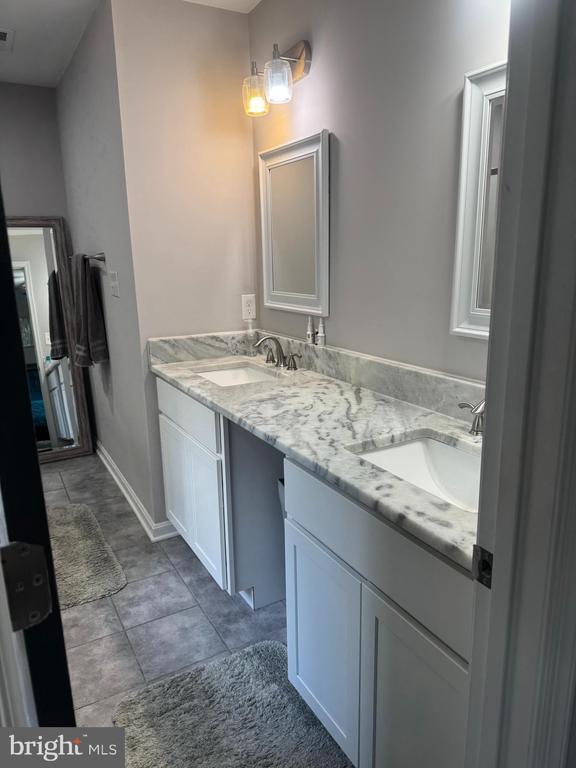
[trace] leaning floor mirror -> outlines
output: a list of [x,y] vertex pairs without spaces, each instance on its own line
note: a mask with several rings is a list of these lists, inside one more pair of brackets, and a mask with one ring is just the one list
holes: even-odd
[[260,153],[260,191],[261,205],[264,306],[271,308],[326,317],[329,311],[329,132],[323,131],[316,135]]
[[69,251],[65,223],[62,218],[37,217],[8,218],[8,233],[12,264],[13,282],[25,360],[27,380],[34,428],[40,463],[92,453],[92,443],[88,413],[85,374],[84,370],[72,364],[70,356],[73,318],[72,297],[68,260]]
[[495,252],[501,152],[504,120],[506,78],[507,64],[503,63],[468,74],[465,78],[463,101],[463,118],[459,202],[451,323],[451,333],[487,340],[489,332]]

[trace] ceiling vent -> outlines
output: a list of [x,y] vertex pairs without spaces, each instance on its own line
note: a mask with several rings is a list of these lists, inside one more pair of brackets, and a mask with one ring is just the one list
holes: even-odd
[[0,28],[0,51],[7,52],[11,51],[13,46],[14,34],[13,30],[11,30]]

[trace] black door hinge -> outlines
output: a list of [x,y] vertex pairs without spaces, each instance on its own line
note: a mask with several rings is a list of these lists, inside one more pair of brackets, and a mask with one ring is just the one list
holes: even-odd
[[43,547],[39,545],[32,545],[21,542],[14,542],[0,549],[1,562],[9,606],[12,626],[14,631],[31,628],[44,620],[52,612],[52,601],[45,555]]
[[491,589],[492,581],[493,559],[493,553],[489,552],[478,545],[474,545],[473,550],[472,574],[474,579],[489,589]]

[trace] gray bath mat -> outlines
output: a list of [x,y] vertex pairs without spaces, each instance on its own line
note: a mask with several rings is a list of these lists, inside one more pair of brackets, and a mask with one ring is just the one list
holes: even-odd
[[113,718],[114,725],[126,727],[127,768],[351,768],[349,761],[287,680],[287,656],[285,646],[278,642],[264,641],[227,657],[146,687],[119,703]]
[[80,504],[50,506],[47,511],[51,543],[60,603],[63,609],[98,599],[117,592],[125,586],[127,582],[124,571],[104,537],[98,521],[88,506]]

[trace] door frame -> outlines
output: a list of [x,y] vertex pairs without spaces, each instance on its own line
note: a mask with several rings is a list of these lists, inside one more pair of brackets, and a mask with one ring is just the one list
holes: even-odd
[[[73,704],[46,512],[26,377],[25,364],[13,286],[13,276],[6,222],[2,199],[0,194],[0,343],[4,357],[9,363],[0,375],[0,403],[9,404],[0,420],[0,490],[4,512],[5,538],[11,542],[19,541],[42,546],[45,555],[52,601],[52,612],[39,624],[18,633],[25,646],[30,680],[38,724],[42,726],[73,726],[75,722]],[[22,712],[26,706],[26,690],[21,691],[20,701],[15,701],[12,689],[12,712]],[[3,643],[0,649],[4,655],[5,648]],[[2,663],[7,661],[3,654]]]
[[572,0],[512,0],[509,78],[493,313],[488,365],[486,430],[477,543],[495,554],[492,591],[476,583],[474,642],[471,670],[471,695],[466,767],[562,768],[567,762],[576,686],[576,604],[572,595],[576,576],[576,524],[573,499],[576,491],[576,266],[574,243],[576,239],[576,151],[573,138],[576,132],[576,14]]

